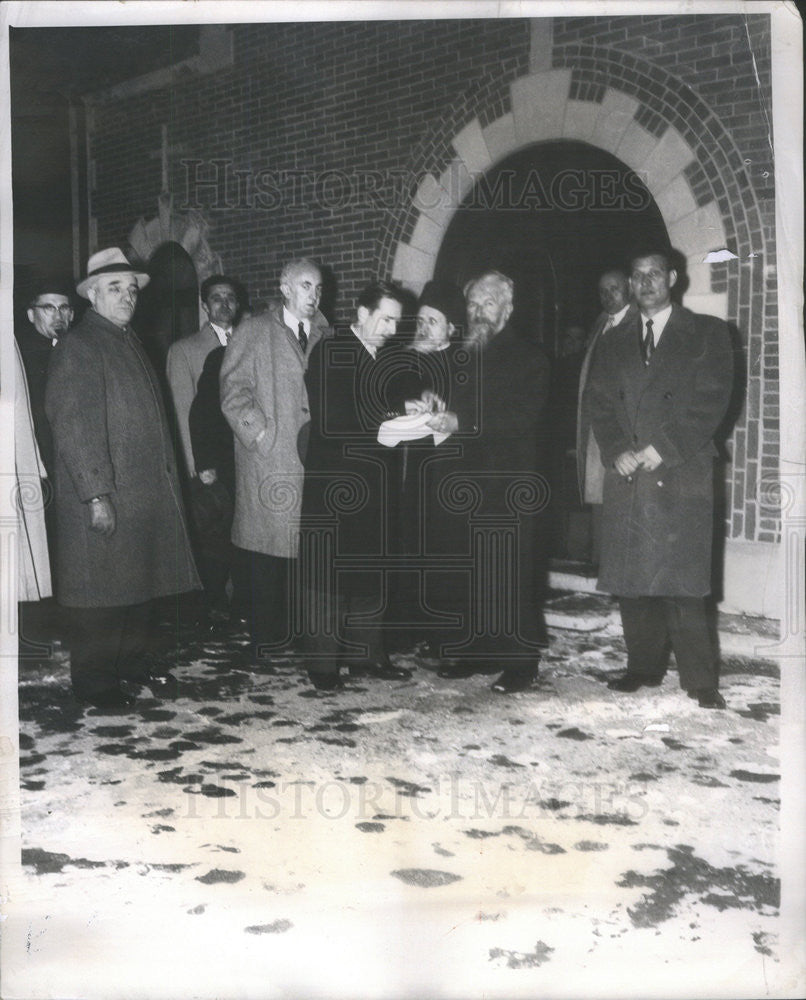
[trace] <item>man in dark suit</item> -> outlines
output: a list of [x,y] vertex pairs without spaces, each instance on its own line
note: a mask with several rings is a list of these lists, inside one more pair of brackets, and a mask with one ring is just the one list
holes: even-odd
[[391,450],[376,441],[380,424],[388,417],[385,384],[399,369],[395,351],[386,365],[380,348],[394,335],[402,313],[402,292],[381,281],[364,289],[359,297],[355,324],[320,342],[312,352],[305,378],[311,415],[303,494],[301,564],[305,594],[305,620],[309,677],[316,688],[329,691],[341,686],[339,666],[347,666],[352,675],[368,675],[385,679],[409,679],[411,672],[390,663],[381,631],[387,582],[384,565],[389,551],[388,531]]
[[[200,288],[201,303],[208,320],[197,332],[174,342],[168,351],[166,369],[189,489],[194,517],[210,492],[204,489],[215,484],[215,472],[209,469],[197,470],[194,460],[189,421],[190,409],[197,392],[199,380],[207,357],[215,348],[227,346],[238,321],[241,307],[239,282],[224,275],[214,274],[203,281]],[[230,574],[229,560],[219,558],[223,554],[207,544],[206,532],[203,526],[194,536],[194,544],[205,595],[206,613],[212,623],[224,621],[229,617],[226,583]]]
[[540,651],[547,643],[540,604],[542,584],[542,550],[541,513],[548,500],[548,486],[542,473],[541,435],[549,388],[549,363],[537,345],[516,334],[509,322],[514,306],[514,284],[509,277],[492,270],[465,286],[468,315],[468,336],[464,346],[475,356],[474,373],[456,388],[449,410],[433,415],[429,424],[435,431],[452,434],[451,440],[461,445],[453,475],[442,478],[443,516],[454,524],[445,531],[455,533],[457,521],[462,521],[468,553],[475,553],[470,590],[464,608],[466,643],[456,645],[457,662],[443,666],[440,677],[465,677],[492,664],[505,669],[491,689],[502,695],[528,689],[536,682]]
[[226,347],[231,337],[233,328],[238,322],[241,305],[239,301],[239,285],[234,279],[221,275],[213,275],[201,282],[200,293],[202,307],[208,319],[196,333],[178,340],[171,345],[167,356],[166,367],[187,475],[191,478],[196,475],[188,422],[190,407],[196,394],[199,380],[206,358],[213,349],[220,346]]
[[604,471],[597,442],[590,424],[590,419],[583,402],[594,353],[602,338],[635,312],[635,306],[631,305],[629,281],[626,272],[621,269],[611,269],[602,274],[598,283],[598,292],[602,309],[593,326],[580,372],[577,403],[576,448],[577,474],[580,498],[583,503],[592,505],[592,534],[591,557],[594,564],[598,565],[601,547],[602,490],[604,479]]
[[51,278],[39,282],[30,298],[26,315],[30,324],[17,331],[17,338],[25,369],[37,442],[42,459],[49,476],[53,476],[53,443],[51,430],[45,414],[44,404],[48,370],[54,346],[67,332],[73,320],[72,291],[66,283]]
[[706,619],[705,598],[710,593],[713,520],[713,463],[717,453],[713,439],[727,409],[733,380],[732,350],[726,323],[716,318],[697,314],[671,302],[671,291],[678,277],[665,250],[651,248],[632,258],[630,284],[639,312],[606,336],[595,356],[589,384],[590,417],[605,467],[602,554],[598,588],[618,596],[628,658],[626,674],[607,685],[613,690],[629,693],[662,683],[669,641],[675,654],[681,686],[705,708],[725,708],[718,686],[717,666]]

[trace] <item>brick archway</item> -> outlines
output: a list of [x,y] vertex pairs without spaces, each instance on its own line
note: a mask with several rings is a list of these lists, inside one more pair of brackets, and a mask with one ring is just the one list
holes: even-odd
[[[763,235],[759,214],[744,165],[727,134],[722,131],[705,105],[692,107],[684,129],[669,95],[685,86],[672,87],[669,75],[649,65],[646,86],[652,105],[640,100],[640,80],[635,82],[633,94],[600,81],[586,81],[583,70],[560,68],[512,80],[508,111],[484,125],[481,112],[450,137],[432,136],[433,145],[446,146],[455,153],[437,177],[430,171],[422,172],[411,203],[400,212],[396,221],[397,239],[391,240],[380,269],[416,290],[431,276],[441,241],[454,214],[479,175],[510,154],[537,141],[564,139],[583,141],[608,151],[641,176],[662,212],[673,245],[686,255],[691,283],[687,299],[693,309],[729,317],[727,262],[704,263],[707,253],[727,249],[741,261],[756,261]],[[692,118],[700,111],[705,134],[692,135]],[[668,95],[658,96],[659,75],[667,78]],[[605,77],[600,55],[596,55],[597,77]],[[726,183],[723,170],[734,176]],[[627,57],[619,53],[619,65]]]
[[[466,104],[437,125],[414,152],[409,167],[417,182],[411,199],[391,217],[380,250],[380,271],[417,292],[432,275],[440,245],[456,210],[479,176],[516,150],[541,141],[566,139],[586,142],[609,152],[641,176],[661,211],[673,246],[686,255],[690,285],[684,301],[691,309],[723,317],[736,327],[747,368],[746,403],[735,425],[731,446],[736,459],[735,474],[728,485],[729,537],[773,540],[779,529],[777,511],[757,503],[760,480],[778,474],[778,421],[771,419],[765,428],[761,401],[770,398],[769,378],[777,376],[777,293],[773,246],[769,246],[748,170],[732,139],[706,103],[689,86],[657,66],[617,50],[577,44],[555,48],[553,69],[507,79],[482,78],[469,86]],[[705,259],[716,251],[726,251],[714,261]]]

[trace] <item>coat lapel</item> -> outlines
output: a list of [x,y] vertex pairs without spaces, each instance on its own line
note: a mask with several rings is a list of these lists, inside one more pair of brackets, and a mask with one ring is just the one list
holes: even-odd
[[659,379],[676,379],[681,367],[685,366],[690,352],[688,346],[692,325],[690,314],[675,303],[668,321],[649,365],[645,367],[646,374],[645,387]]

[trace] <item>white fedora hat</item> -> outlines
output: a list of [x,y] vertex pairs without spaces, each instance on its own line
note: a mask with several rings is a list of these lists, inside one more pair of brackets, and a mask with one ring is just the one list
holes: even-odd
[[76,286],[76,290],[79,295],[87,299],[87,290],[93,286],[99,276],[112,273],[133,273],[137,279],[140,289],[146,286],[150,279],[149,275],[143,272],[138,272],[119,248],[114,247],[98,251],[89,258],[87,269],[87,277]]

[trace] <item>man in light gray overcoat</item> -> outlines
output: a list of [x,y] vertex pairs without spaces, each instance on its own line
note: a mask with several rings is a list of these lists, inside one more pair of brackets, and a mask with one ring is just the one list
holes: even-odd
[[253,665],[270,672],[269,656],[287,644],[290,638],[289,609],[290,564],[297,556],[304,465],[300,452],[310,418],[304,376],[310,351],[330,330],[318,308],[322,289],[321,269],[312,261],[301,257],[286,264],[279,279],[283,302],[244,322],[225,352],[221,370],[221,409],[233,430],[235,442],[236,492],[232,539],[241,562],[242,578],[247,589],[247,614],[251,639],[249,655]]

